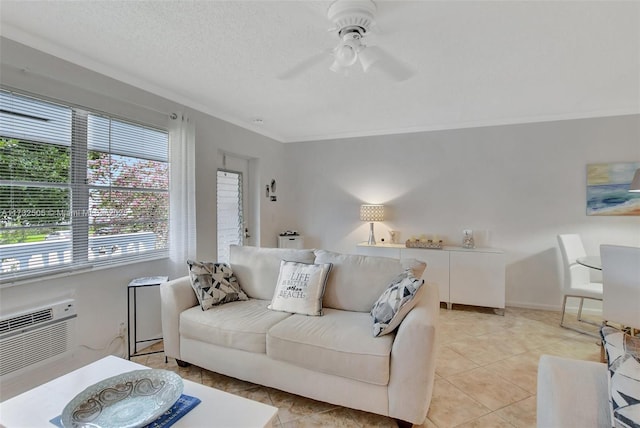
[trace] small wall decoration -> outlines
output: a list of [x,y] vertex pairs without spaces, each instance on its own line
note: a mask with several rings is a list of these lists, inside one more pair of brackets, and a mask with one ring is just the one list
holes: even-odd
[[640,168],[640,162],[626,162],[622,163],[604,163],[587,165],[587,192],[586,197],[587,215],[594,216],[640,216],[640,193],[634,193],[628,191],[636,169]]
[[276,189],[276,183],[275,179],[272,179],[270,183],[266,185],[266,197],[270,199],[270,201],[275,202],[277,201],[277,196],[275,195]]

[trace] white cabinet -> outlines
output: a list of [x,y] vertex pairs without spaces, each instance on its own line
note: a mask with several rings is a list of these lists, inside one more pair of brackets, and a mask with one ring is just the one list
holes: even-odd
[[500,252],[476,251],[450,251],[450,299],[452,303],[499,308],[505,308],[505,269],[504,254]]
[[401,253],[401,259],[411,258],[423,261],[427,263],[427,267],[423,275],[423,279],[427,282],[431,282],[437,284],[439,288],[440,301],[450,303],[450,255],[448,251],[433,249],[402,248]]
[[299,235],[290,235],[286,236],[278,236],[278,248],[302,249],[304,248],[304,238]]
[[363,243],[357,245],[357,254],[391,257],[400,259],[413,258],[427,262],[427,268],[423,276],[426,281],[438,284],[440,295],[440,301],[447,303],[448,309],[454,303],[505,309],[505,268],[504,253],[500,250],[488,248],[467,249],[460,247],[451,247],[447,246],[442,249],[429,249],[407,248],[401,244],[386,244],[370,245]]
[[400,259],[401,257],[401,247],[387,244],[372,245],[364,244],[359,244],[357,248],[357,253],[363,255],[385,257]]

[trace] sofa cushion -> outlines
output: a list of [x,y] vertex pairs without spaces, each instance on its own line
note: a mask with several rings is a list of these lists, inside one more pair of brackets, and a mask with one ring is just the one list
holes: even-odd
[[272,327],[267,334],[267,355],[271,358],[287,362],[311,370],[378,385],[387,385],[389,380],[390,355],[394,335],[389,335],[378,338],[371,337],[371,320],[368,313],[352,312],[330,309],[326,309],[323,317],[309,317],[301,315],[293,315]]
[[424,280],[414,278],[412,271],[408,269],[392,280],[389,286],[378,299],[372,308],[370,313],[373,319],[373,336],[379,336],[384,335],[392,332],[402,321],[406,315],[416,304],[419,300]]
[[312,264],[288,261],[283,260],[281,263],[280,271],[272,301],[268,309],[313,316],[318,316],[322,315],[322,303],[326,282],[332,266],[331,264]]
[[183,311],[180,315],[180,332],[182,336],[208,343],[258,353],[266,353],[266,332],[277,323],[291,316],[291,314],[267,310],[268,301],[252,299],[247,301],[238,301],[215,307],[207,311],[202,311],[198,306]]
[[368,313],[378,298],[388,286],[392,279],[403,271],[403,266],[399,259],[372,256],[340,254],[324,250],[316,250],[316,263],[332,263],[333,267],[327,282],[323,303],[323,307],[351,311],[364,312]]
[[313,250],[265,248],[232,245],[230,248],[230,265],[241,287],[248,296],[252,298],[266,300],[271,300],[273,296],[280,269],[280,262],[283,260],[307,263],[313,263],[315,258]]
[[604,326],[600,329],[606,353],[609,376],[609,400],[612,412],[613,426],[618,427],[640,427],[640,338],[632,336],[612,327]]
[[187,263],[189,270],[190,281],[202,310],[207,310],[216,305],[230,302],[238,300],[248,300],[247,296],[241,289],[230,267],[224,263],[202,262],[188,260]]

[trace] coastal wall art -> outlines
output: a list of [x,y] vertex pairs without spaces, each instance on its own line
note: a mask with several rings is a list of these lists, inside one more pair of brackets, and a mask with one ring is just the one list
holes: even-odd
[[628,190],[636,169],[640,168],[640,162],[622,162],[618,163],[603,163],[587,165],[586,214],[592,216],[640,216],[640,193],[629,192]]

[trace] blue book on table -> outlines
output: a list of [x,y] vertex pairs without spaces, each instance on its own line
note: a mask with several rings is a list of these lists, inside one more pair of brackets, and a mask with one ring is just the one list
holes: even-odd
[[[145,428],[164,428],[169,427],[200,403],[202,401],[195,397],[183,394],[177,400],[172,407],[150,424],[146,425]],[[50,421],[53,424],[61,428],[63,428],[60,415]]]

